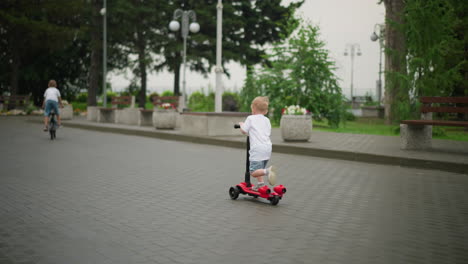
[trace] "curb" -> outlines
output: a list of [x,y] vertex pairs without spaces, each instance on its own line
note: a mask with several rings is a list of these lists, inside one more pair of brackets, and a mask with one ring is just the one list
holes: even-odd
[[[275,144],[273,147],[273,152],[278,153],[300,155],[333,159],[353,161],[377,164],[400,166],[414,168],[436,170],[465,174],[468,174],[468,164],[440,161],[398,157],[373,154],[354,152],[300,147],[281,144]],[[161,139],[211,145],[239,148],[245,148],[245,142],[233,141],[200,136],[196,136],[173,134],[155,131],[146,131],[134,130],[126,128],[121,128],[97,126],[84,124],[66,123],[67,127],[110,133],[138,136],[149,137]]]

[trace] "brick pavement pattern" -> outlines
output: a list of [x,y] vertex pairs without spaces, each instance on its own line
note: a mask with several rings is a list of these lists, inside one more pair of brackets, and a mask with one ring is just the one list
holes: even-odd
[[228,195],[228,188],[242,180],[245,154],[243,150],[218,146],[203,145],[66,128],[57,131],[57,141],[49,140],[47,134],[42,132],[40,124],[29,123],[17,118],[0,118],[0,263],[237,263],[468,263],[468,175],[444,172],[275,153],[271,162],[279,168],[279,182],[287,186],[288,192],[278,206],[272,206],[265,200],[242,196],[233,202]]

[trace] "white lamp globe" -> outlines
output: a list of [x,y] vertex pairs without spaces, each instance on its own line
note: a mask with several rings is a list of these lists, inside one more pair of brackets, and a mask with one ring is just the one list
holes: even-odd
[[200,25],[198,23],[194,22],[190,24],[189,28],[192,33],[197,33],[200,29]]
[[103,17],[106,13],[106,10],[107,9],[103,8],[100,10],[100,13]]
[[372,41],[376,41],[378,38],[377,34],[374,32],[373,33],[370,38],[371,38]]
[[169,29],[172,31],[178,31],[180,27],[180,23],[178,21],[172,20],[174,21],[171,21],[169,25]]

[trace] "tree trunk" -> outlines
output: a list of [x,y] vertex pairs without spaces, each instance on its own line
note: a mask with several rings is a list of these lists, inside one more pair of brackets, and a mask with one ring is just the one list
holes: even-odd
[[181,95],[180,90],[180,69],[181,63],[178,62],[178,59],[176,65],[174,68],[174,87],[173,92],[175,96],[179,96]]
[[403,11],[405,6],[404,0],[384,0],[386,11],[385,43],[386,47],[385,60],[385,70],[386,74],[385,83],[385,98],[384,102],[385,110],[385,123],[390,124],[397,118],[394,116],[395,110],[394,108],[397,96],[402,88],[402,83],[396,80],[394,73],[406,74],[406,43],[404,33],[395,28],[395,26],[391,23],[402,24],[404,23]]
[[102,29],[102,18],[99,12],[102,7],[101,3],[97,0],[93,0],[92,5],[92,15],[91,38],[91,58],[89,76],[87,106],[97,106],[97,102],[96,98],[99,87],[100,81],[100,68],[102,68]]
[[140,30],[138,30],[137,33],[137,42],[138,56],[138,60],[140,75],[141,86],[139,94],[139,98],[138,102],[140,108],[145,108],[146,100],[146,93],[147,79],[146,64],[145,49],[145,45],[143,37]]
[[[11,66],[10,87],[10,95],[14,96],[17,95],[18,91],[19,74],[20,62],[20,57],[18,47],[13,45],[18,44],[18,41],[14,41],[11,43],[16,43],[11,46]],[[16,102],[12,100],[10,100],[8,104],[7,109],[11,109],[15,108],[15,104]],[[16,34],[14,34],[15,36],[16,38]]]
[[12,53],[11,71],[10,86],[10,94],[13,95],[17,95],[18,89],[19,70],[20,64],[20,57],[16,48],[13,48]]

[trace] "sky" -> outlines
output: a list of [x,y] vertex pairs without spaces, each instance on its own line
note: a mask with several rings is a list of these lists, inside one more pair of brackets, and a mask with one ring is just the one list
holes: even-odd
[[[383,4],[377,5],[378,0],[306,0],[301,8],[297,11],[297,15],[315,25],[319,26],[321,39],[326,43],[325,48],[329,50],[330,56],[337,64],[336,76],[340,79],[339,83],[345,96],[350,98],[351,68],[351,56],[344,56],[344,52],[348,44],[358,44],[363,55],[354,57],[353,92],[354,96],[376,95],[376,82],[379,70],[379,44],[370,40],[375,24],[384,23],[385,11]],[[186,79],[188,93],[201,90],[205,92],[215,89],[215,75],[214,68],[207,78],[198,73],[187,70]],[[242,88],[245,78],[245,68],[236,63],[230,63],[225,65],[232,77],[223,76],[223,85],[225,90],[232,91],[238,91]],[[157,73],[151,73],[148,77],[147,87],[149,92],[155,91],[159,93],[173,89],[173,74],[164,71]],[[113,72],[108,75],[114,91],[121,91],[127,87],[131,78],[131,73]],[[291,0],[283,0],[284,5],[293,1]]]

